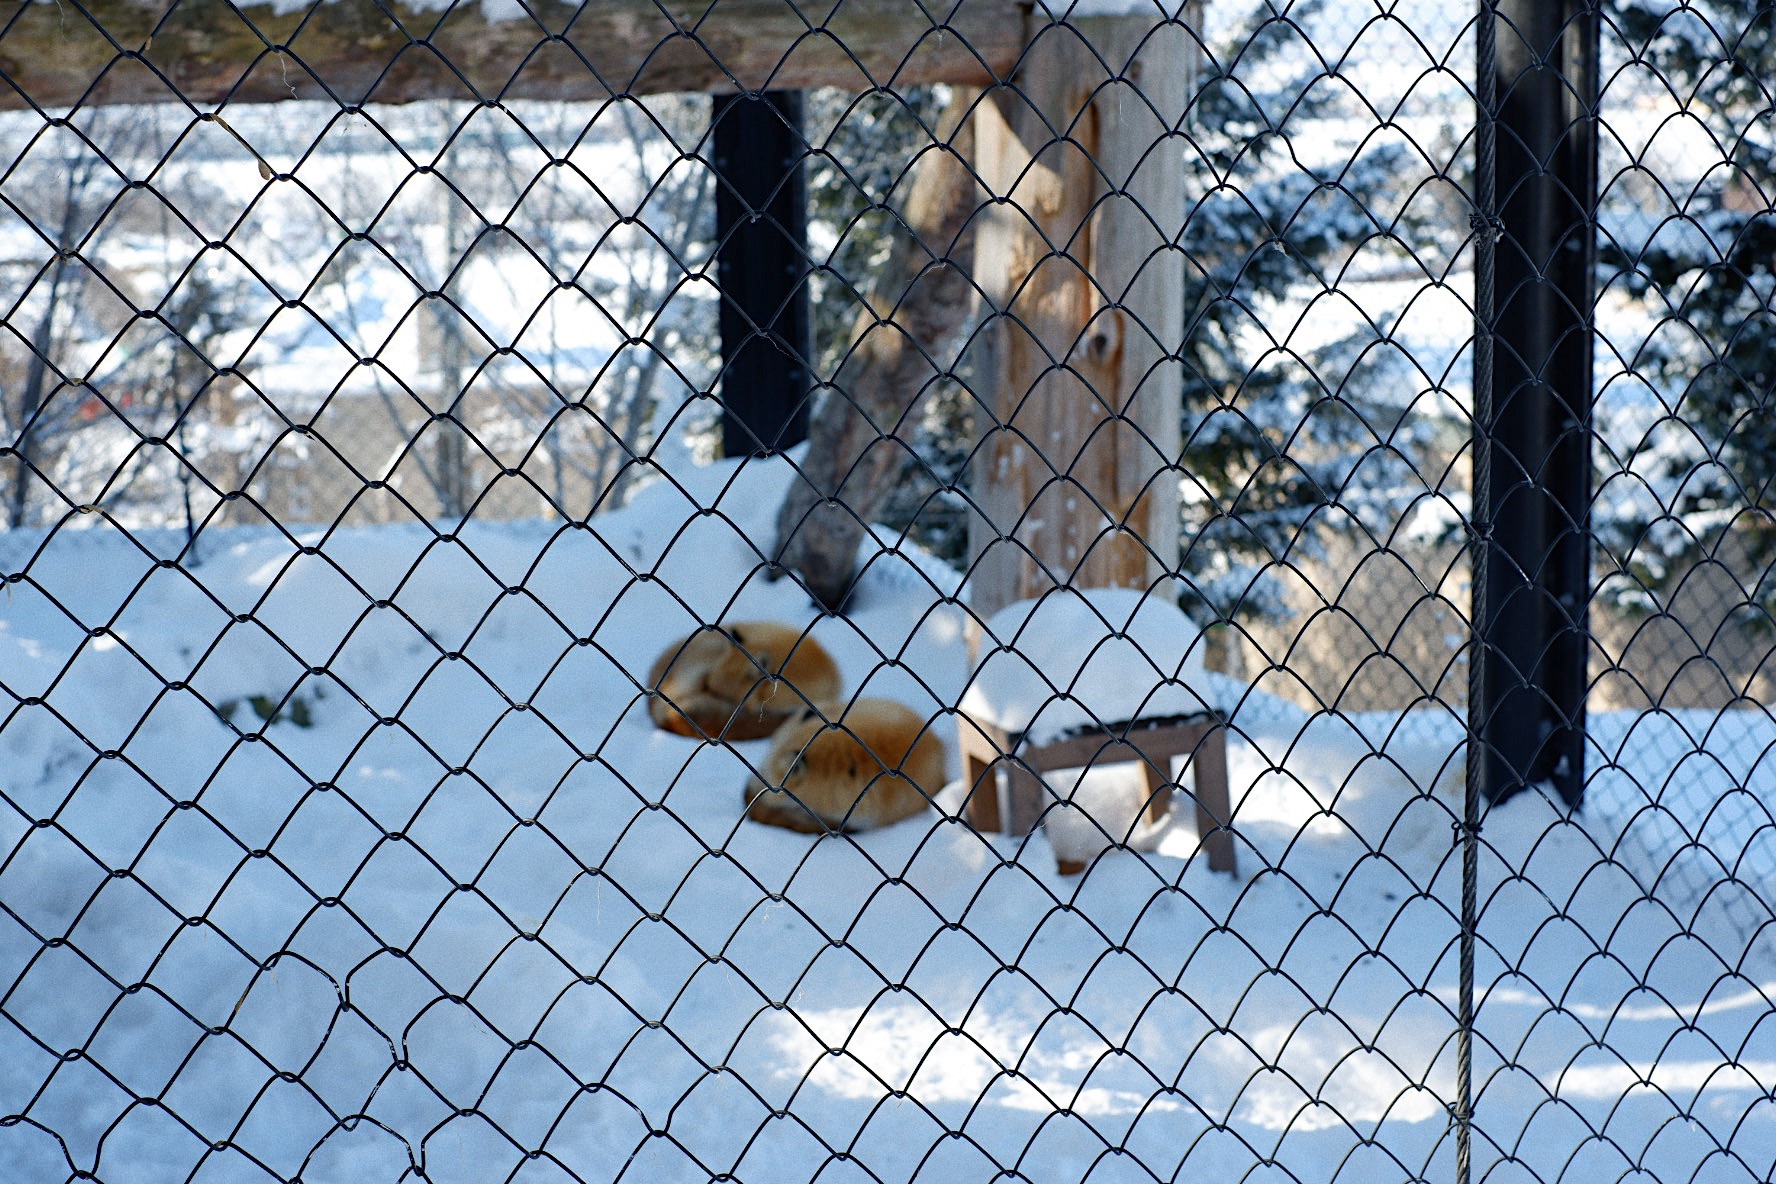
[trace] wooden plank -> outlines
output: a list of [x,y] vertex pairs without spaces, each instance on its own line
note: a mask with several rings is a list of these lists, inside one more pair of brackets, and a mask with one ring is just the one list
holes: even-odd
[[1169,758],[1163,768],[1151,759],[1141,761],[1140,769],[1146,796],[1143,818],[1148,825],[1157,825],[1162,823],[1171,810],[1173,797],[1170,764]]
[[1091,729],[1073,733],[1048,743],[1026,749],[1034,766],[1043,771],[1061,768],[1082,768],[1096,764],[1113,764],[1148,759],[1162,765],[1172,757],[1192,751],[1202,736],[1218,724],[1207,721],[1149,727],[1133,726],[1120,735],[1117,728]]
[[600,99],[629,94],[835,87],[853,90],[934,82],[989,85],[1010,72],[1024,43],[1025,15],[1017,0],[957,0],[927,8],[909,0],[598,0],[587,4],[526,0],[525,13],[491,21],[473,0],[445,9],[398,0],[325,0],[310,7],[210,0],[64,0],[58,3],[0,0],[0,108],[189,101],[200,106],[291,99],[400,103],[424,99]]
[[1177,566],[1183,257],[1178,241],[1184,215],[1181,131],[1198,44],[1189,26],[1118,16],[1037,27],[1013,85],[995,89],[976,117],[977,159],[982,181],[996,199],[978,233],[975,272],[989,305],[980,429],[971,532],[971,606],[983,618],[1009,602],[1042,594],[1056,585],[1148,587]]

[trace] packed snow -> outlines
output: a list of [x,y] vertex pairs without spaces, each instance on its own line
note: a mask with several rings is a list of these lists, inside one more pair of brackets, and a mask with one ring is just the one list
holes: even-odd
[[[880,533],[849,617],[819,615],[788,580],[768,580],[761,555],[788,466],[753,462],[684,471],[591,522],[207,531],[181,560],[182,531],[124,533],[97,519],[0,543],[0,1173],[0,1181],[217,1181],[920,1181],[1383,1180],[1453,1178],[1462,719],[1449,708],[1340,718],[1238,686],[1225,698],[1241,875],[1210,873],[1184,815],[1143,851],[1108,851],[1083,877],[1060,877],[1044,837],[977,836],[953,817],[959,783],[926,815],[875,833],[813,838],[742,821],[742,784],[768,743],[702,744],[650,727],[644,675],[661,646],[707,620],[765,618],[805,623],[839,661],[851,693],[893,697],[937,718],[954,757],[953,713],[970,681],[961,591],[944,565]],[[1480,864],[1475,1179],[1758,1181],[1776,1172],[1776,966],[1756,925],[1767,921],[1775,724],[1753,711],[1597,718],[1590,799],[1574,817],[1527,793],[1488,814]]]
[[1170,601],[1138,589],[1065,589],[1002,608],[984,623],[982,648],[961,705],[971,716],[1041,743],[1082,727],[1166,716],[1193,715],[1237,704],[1238,689],[1219,679],[1214,686],[1205,665],[1206,650],[1201,629]]

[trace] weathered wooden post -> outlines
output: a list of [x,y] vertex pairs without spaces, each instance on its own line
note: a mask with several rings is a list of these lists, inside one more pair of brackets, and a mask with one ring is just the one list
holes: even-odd
[[972,124],[965,116],[980,102],[977,89],[957,86],[935,130],[936,140],[912,165],[910,189],[889,231],[890,251],[869,282],[868,306],[857,315],[851,347],[811,423],[811,445],[779,510],[777,564],[794,573],[815,600],[836,610],[844,606],[857,577],[859,547],[874,516],[884,506],[911,446],[906,438],[918,400],[953,368],[955,345],[972,318],[976,292],[967,264],[972,255],[972,229],[981,200],[974,178]]
[[1193,25],[1197,6],[1186,5],[1181,20],[1161,21],[1157,6],[1147,15],[1049,17],[1039,5],[1027,49],[1013,78],[976,109],[977,173],[995,201],[978,232],[974,273],[988,303],[984,364],[978,367],[980,445],[973,489],[971,607],[978,618],[1058,585],[1149,588],[1177,568],[1184,256],[1179,241],[1184,218],[1182,125],[1199,44]]

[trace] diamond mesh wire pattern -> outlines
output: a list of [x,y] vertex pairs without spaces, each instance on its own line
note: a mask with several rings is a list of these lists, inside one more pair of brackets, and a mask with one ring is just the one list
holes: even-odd
[[[0,872],[0,1179],[24,1181],[1371,1181],[1759,1181],[1776,1174],[1770,464],[1776,14],[1762,0],[1619,0],[1601,9],[1595,344],[1584,804],[1533,784],[1465,829],[1476,372],[1492,224],[1476,175],[1476,14],[1436,4],[836,4],[252,5],[0,4]],[[711,91],[805,87],[813,440],[781,456],[722,458]],[[1141,736],[1197,726],[1180,759],[1143,757]],[[1048,744],[1090,754],[1086,770],[1046,768]],[[1511,45],[1511,6],[1483,10]]]

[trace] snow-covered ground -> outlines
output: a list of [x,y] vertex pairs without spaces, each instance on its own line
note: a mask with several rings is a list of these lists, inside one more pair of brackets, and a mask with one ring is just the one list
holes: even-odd
[[[701,620],[767,617],[809,623],[857,692],[898,698],[936,717],[962,699],[968,664],[954,574],[917,552],[886,550],[870,565],[851,619],[817,618],[788,582],[768,582],[751,539],[767,537],[786,466],[721,464],[653,484],[587,529],[541,522],[296,532],[240,529],[206,534],[196,563],[174,563],[183,535],[86,529],[0,535],[0,1044],[0,1180],[303,1181],[940,1181],[1389,1180],[1453,1178],[1461,718],[1451,711],[1316,717],[1268,694],[1235,694],[1230,759],[1242,869],[1237,879],[1209,873],[1183,824],[1072,879],[1058,876],[1044,838],[980,837],[938,812],[864,836],[812,838],[741,821],[744,775],[769,742],[706,745],[651,729],[640,684],[656,653]],[[1585,812],[1570,819],[1531,793],[1490,813],[1481,860],[1476,1180],[1753,1181],[1776,1173],[1776,961],[1749,933],[1769,913],[1775,724],[1751,711],[1595,718],[1595,774]]]

